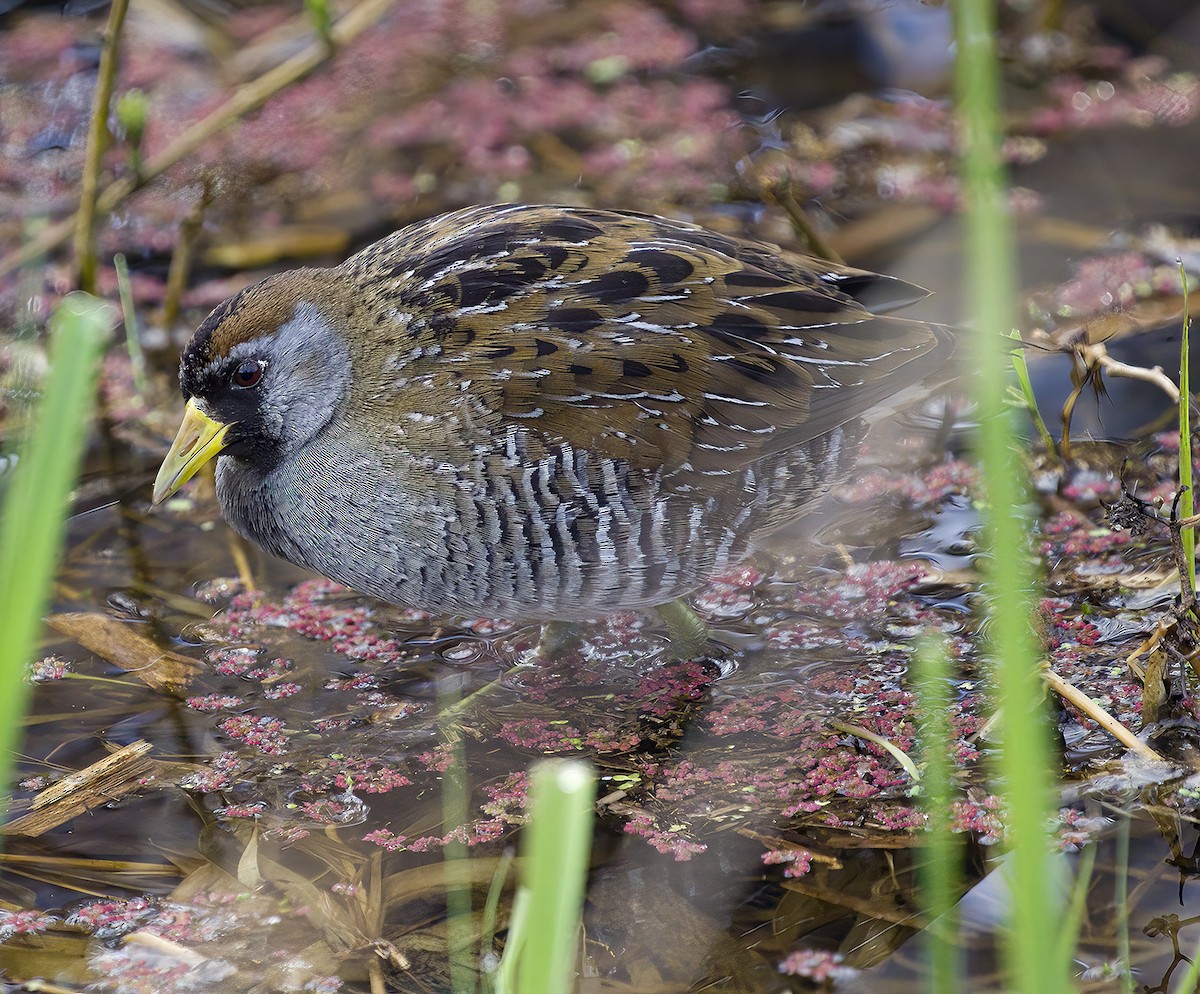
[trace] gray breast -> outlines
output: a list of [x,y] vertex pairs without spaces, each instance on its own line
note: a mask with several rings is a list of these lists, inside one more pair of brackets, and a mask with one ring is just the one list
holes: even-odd
[[218,497],[233,528],[274,554],[374,597],[440,614],[492,615],[534,619],[582,620],[620,610],[653,606],[679,597],[745,557],[755,537],[792,518],[850,472],[860,431],[851,425],[715,480],[679,473],[630,471],[623,463],[564,446],[537,459],[512,459],[512,453],[484,452],[461,466],[400,456],[382,473],[377,459],[356,456],[343,438],[330,448],[315,444],[267,476],[255,480],[243,465],[224,455],[218,466]]

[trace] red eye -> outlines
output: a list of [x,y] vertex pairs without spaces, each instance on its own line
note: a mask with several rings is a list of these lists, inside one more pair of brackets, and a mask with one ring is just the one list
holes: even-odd
[[263,364],[258,361],[249,360],[240,363],[233,372],[231,378],[233,385],[242,388],[250,388],[255,386],[260,382],[263,372]]

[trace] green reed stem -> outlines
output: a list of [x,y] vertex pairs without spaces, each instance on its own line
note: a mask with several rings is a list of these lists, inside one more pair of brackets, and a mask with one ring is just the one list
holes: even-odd
[[1128,890],[1131,825],[1130,817],[1121,818],[1116,837],[1116,853],[1114,863],[1114,895],[1116,939],[1120,968],[1121,994],[1133,994],[1135,986],[1131,960],[1132,956],[1130,937],[1129,894]]
[[1086,845],[1081,853],[1076,865],[1075,877],[1071,884],[1070,896],[1063,913],[1062,925],[1059,933],[1057,955],[1061,962],[1067,963],[1072,959],[1079,940],[1081,928],[1087,908],[1088,893],[1092,882],[1098,846],[1093,842]]
[[[447,907],[447,940],[451,994],[475,994],[478,974],[473,966],[475,937],[472,925],[472,894],[470,885],[469,850],[464,840],[453,838],[443,847],[443,862]],[[442,781],[441,794],[444,829],[448,835],[469,822],[469,775],[462,738],[456,738],[451,742],[452,760]],[[439,710],[443,713],[453,705],[454,694],[439,686]]]
[[[486,897],[481,917],[480,934],[480,945],[481,961],[487,970],[487,964],[495,958],[495,939],[500,901],[515,859],[511,851],[506,851],[500,858]],[[495,971],[484,973],[484,991],[495,990]]]
[[132,375],[137,392],[144,398],[148,396],[148,387],[145,358],[141,347],[129,273],[126,257],[121,253],[117,253],[113,260],[117,278],[119,294],[122,306],[126,344],[131,364]]
[[592,836],[596,784],[590,766],[576,761],[552,760],[536,764],[531,771],[530,820],[523,841],[523,883],[514,908],[508,943],[495,981],[498,994],[561,994],[572,989],[572,959],[577,955],[580,921]]
[[334,44],[332,32],[332,12],[330,7],[329,0],[304,0],[304,5],[317,35],[332,51]]
[[[1017,378],[1021,399],[1043,444],[1051,458],[1056,459],[1060,458],[1056,444],[1039,410],[1029,374],[1028,367],[1023,349],[1017,346],[1010,353],[1012,366]],[[1019,341],[1021,336],[1014,328],[1008,336]]]
[[919,645],[914,661],[913,686],[917,696],[923,775],[921,796],[927,831],[919,877],[922,909],[931,923],[924,936],[929,958],[929,993],[934,994],[959,994],[963,988],[962,959],[957,945],[958,921],[955,905],[962,890],[960,869],[961,841],[952,829],[951,806],[955,798],[954,736],[948,720],[952,703],[948,661],[944,644],[929,638]]
[[65,526],[68,498],[76,477],[91,414],[99,357],[112,320],[111,309],[91,296],[77,292],[65,298],[52,319],[48,377],[0,513],[0,681],[0,791],[10,782],[13,752],[17,749],[28,695],[27,671],[40,637],[41,620],[47,605]]
[[1048,828],[1052,811],[1054,762],[1038,672],[1039,649],[1031,622],[1030,522],[1022,510],[1026,501],[1025,472],[1015,452],[1016,433],[1004,402],[1007,385],[1004,359],[994,343],[1014,328],[1016,290],[1013,235],[1002,159],[995,12],[992,0],[957,0],[954,7],[957,48],[957,92],[962,144],[962,175],[966,206],[967,295],[975,304],[977,335],[975,394],[980,418],[977,440],[988,507],[985,516],[986,536],[991,555],[988,575],[991,609],[991,649],[996,668],[999,705],[1003,713],[1003,740],[997,767],[1004,784],[1012,873],[1010,926],[1004,948],[1011,990],[1049,994],[1069,990],[1066,964],[1057,956],[1056,939],[1061,918],[1051,870]]

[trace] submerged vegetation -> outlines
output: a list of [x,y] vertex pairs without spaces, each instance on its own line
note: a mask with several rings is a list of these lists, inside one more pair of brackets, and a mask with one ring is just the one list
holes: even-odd
[[[369,0],[358,5],[250,6],[212,24],[189,8],[171,25],[119,4],[86,20],[18,9],[0,40],[8,81],[1,228],[15,248],[0,260],[0,411],[22,458],[5,497],[0,566],[10,736],[29,681],[34,687],[8,813],[0,886],[0,972],[25,989],[159,991],[557,990],[572,971],[581,989],[1032,990],[1170,988],[1186,953],[1200,945],[1160,859],[1193,875],[1197,651],[1188,380],[1173,381],[1197,254],[1183,234],[1149,224],[1111,237],[1111,217],[1062,218],[1046,205],[1079,177],[1054,163],[1057,143],[1130,128],[1171,150],[1200,110],[1200,80],[1168,59],[1115,44],[1085,4],[1034,4],[1038,18],[958,1],[958,107],[947,98],[949,60],[931,67],[925,95],[827,94],[771,65],[771,39],[786,27],[803,46],[829,28],[804,3],[476,3]],[[867,439],[858,476],[812,519],[692,598],[717,633],[703,659],[672,660],[665,634],[640,615],[611,616],[553,662],[535,659],[536,630],[501,619],[434,619],[388,607],[263,558],[228,534],[204,488],[148,515],[149,479],[175,419],[172,358],[194,319],[264,268],[338,255],[390,227],[459,203],[517,199],[590,203],[684,215],[715,227],[860,260],[868,254],[934,258],[932,314],[973,324],[975,377],[925,434],[900,418]],[[48,578],[101,348],[98,428],[55,585]],[[1140,437],[1133,447],[1089,437],[1088,392],[1102,420],[1126,413],[1103,399],[1118,381],[1165,400],[1116,433]],[[965,212],[968,312],[961,314],[942,263],[961,248],[938,222]],[[1010,266],[1021,238],[1058,259],[1022,299]],[[82,281],[124,310],[125,334],[105,339],[110,321],[65,292]],[[530,799],[566,780],[577,797],[565,828]],[[993,39],[1021,96],[1001,118]],[[1019,394],[1009,390],[1007,338],[1015,325],[1024,333]],[[595,770],[595,798],[582,764],[529,767],[544,756],[582,758]],[[857,14],[851,27],[877,40],[887,17]],[[1026,412],[1038,415],[1038,441],[1012,435]],[[29,640],[50,589],[45,645]],[[574,912],[592,849],[582,926]],[[1152,329],[1167,347],[1149,362]]]

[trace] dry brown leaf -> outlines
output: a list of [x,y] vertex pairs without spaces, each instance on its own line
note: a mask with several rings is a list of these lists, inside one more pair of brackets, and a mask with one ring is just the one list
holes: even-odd
[[71,638],[85,648],[135,676],[156,690],[171,693],[184,690],[203,668],[201,663],[182,654],[163,649],[131,624],[100,613],[72,612],[52,615],[45,619],[51,628]]

